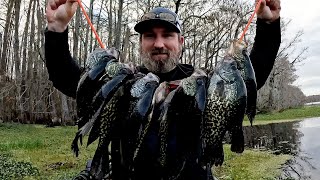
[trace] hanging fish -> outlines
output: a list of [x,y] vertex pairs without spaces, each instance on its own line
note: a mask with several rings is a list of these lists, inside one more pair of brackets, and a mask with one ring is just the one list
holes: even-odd
[[247,94],[246,88],[243,80],[237,68],[237,63],[232,58],[227,56],[219,64],[211,76],[207,92],[206,106],[204,111],[204,115],[202,127],[203,151],[202,163],[206,167],[213,165],[222,165],[224,158],[223,145],[222,141],[227,130],[232,133],[232,140],[231,151],[241,153],[244,149],[244,139],[242,129],[242,124],[245,111]]
[[158,109],[160,105],[165,99],[169,92],[169,86],[167,82],[163,82],[159,84],[159,85],[155,90],[153,95],[152,97],[150,114],[149,112],[145,122],[142,122],[142,123],[137,140],[137,145],[134,152],[133,156],[133,160],[134,162],[139,154],[140,150],[140,149],[144,141],[146,135],[149,131],[149,128],[151,124],[154,120],[157,120],[158,115],[159,117],[159,113]]
[[[109,170],[109,156],[108,147],[113,138],[117,138],[118,131],[122,132],[121,138],[132,138],[127,135],[137,135],[138,129],[131,125],[142,123],[141,122],[150,110],[151,101],[154,91],[158,85],[160,79],[155,75],[151,73],[145,75],[137,73],[134,78],[127,81],[124,85],[119,88],[109,102],[104,107],[101,113],[99,120],[101,125],[98,130],[100,133],[99,143],[93,159],[91,168],[90,173],[95,179],[101,179]],[[135,149],[128,144],[123,144],[122,151],[126,151],[133,152],[126,148]],[[133,157],[127,157],[129,155],[126,153],[121,153],[127,156],[122,157],[128,160]],[[133,134],[129,134],[131,133],[126,130],[135,132]],[[136,143],[129,142],[133,145]],[[127,129],[123,129],[128,125]],[[128,143],[128,139],[124,140]],[[136,121],[133,124],[132,121]]]
[[[187,131],[191,128],[196,131],[195,126],[196,128],[198,122],[194,122],[195,120],[200,118],[204,109],[206,98],[206,73],[197,68],[191,76],[181,80],[168,82],[170,84],[177,85],[177,88],[170,92],[162,104],[160,110],[161,111],[159,119],[160,125],[159,133],[160,141],[160,156],[159,160],[161,165],[164,167],[166,162],[168,139],[169,128],[171,121],[177,122],[176,129],[170,133],[176,133],[174,136],[178,135],[180,139],[176,141],[189,141],[188,144],[183,144],[183,146],[190,146],[190,139],[187,137],[193,133]],[[192,122],[185,118],[190,118],[194,115],[198,115],[198,118],[192,119]],[[186,136],[180,138],[180,134],[181,135]],[[186,148],[185,151],[189,151]]]
[[[125,64],[114,61],[113,62],[109,62],[105,68],[105,75],[101,76],[102,81],[106,81],[105,78],[109,80],[103,85],[92,99],[90,104],[88,106],[89,111],[87,111],[88,115],[85,115],[86,119],[82,118],[82,124],[84,124],[81,128],[80,126],[72,143],[71,148],[77,157],[79,150],[78,144],[78,140],[80,140],[80,144],[82,144],[82,137],[86,135],[90,131],[97,119],[100,115],[102,110],[112,97],[119,87],[121,87],[128,79],[132,78],[135,71],[135,68],[130,64]],[[97,139],[99,135],[98,131],[93,130],[91,133],[92,134],[88,140],[88,145],[96,139]],[[99,121],[96,122],[99,123]],[[94,127],[100,127],[99,126]]]
[[171,179],[177,178],[183,168],[183,165],[188,161],[195,161],[196,158],[192,159],[188,159],[188,158],[197,156],[200,143],[200,129],[201,119],[204,110],[206,98],[206,80],[207,76],[206,73],[199,69],[195,69],[194,73],[190,76],[181,80],[168,82],[171,86],[171,84],[178,86],[174,90],[169,93],[160,108],[161,113],[158,119],[160,126],[159,130],[160,146],[160,151],[159,164],[164,170],[166,178]]
[[254,120],[256,114],[257,92],[257,87],[255,73],[247,50],[247,46],[243,41],[233,40],[228,51],[228,55],[232,57],[236,60],[237,64],[237,66],[246,85],[247,93],[247,102],[246,113],[251,125]]
[[79,80],[76,92],[77,115],[78,117],[77,124],[79,129],[84,126],[84,125],[90,118],[91,113],[92,115],[91,103],[94,96],[106,81],[111,80],[105,77],[103,81],[99,80],[105,73],[105,67],[110,63],[116,61],[119,55],[115,49],[111,48],[112,49],[97,49],[88,55],[87,61],[87,65],[86,69],[84,73]]

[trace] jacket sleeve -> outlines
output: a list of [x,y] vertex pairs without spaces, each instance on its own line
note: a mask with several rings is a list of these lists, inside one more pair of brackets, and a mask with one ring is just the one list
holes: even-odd
[[75,98],[76,94],[76,90],[78,82],[80,79],[81,72],[80,68],[76,62],[72,57],[69,50],[68,37],[68,29],[62,33],[53,32],[46,29],[45,34],[45,55],[46,65],[49,75],[49,80],[52,81],[54,87],[56,88],[67,96]]
[[272,69],[279,49],[281,41],[280,18],[275,21],[269,24],[268,24],[261,19],[257,19],[257,24],[255,40],[250,56],[251,61],[255,72],[257,84],[257,89],[260,89],[265,83]]

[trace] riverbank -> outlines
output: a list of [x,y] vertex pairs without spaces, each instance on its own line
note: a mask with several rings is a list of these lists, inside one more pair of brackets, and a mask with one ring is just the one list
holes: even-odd
[[225,161],[221,167],[213,167],[214,172],[216,177],[220,180],[263,180],[261,179],[268,180],[274,179],[281,175],[281,169],[282,165],[286,163],[286,162],[293,157],[289,155],[274,155],[267,151],[262,151],[245,149],[245,151],[241,154],[234,153],[230,151],[230,145],[225,145],[224,147],[225,157]]
[[[46,128],[40,125],[3,124],[0,124],[0,167],[0,179],[36,179],[59,180],[70,180],[77,174],[84,169],[86,161],[91,158],[97,145],[93,144],[87,148],[85,147],[86,141],[84,141],[84,145],[80,147],[80,153],[79,157],[75,157],[70,148],[70,145],[76,132],[76,127],[64,127]],[[265,177],[276,177],[279,173],[279,167],[290,157],[286,156],[277,156],[267,152],[262,152],[251,150],[246,150],[241,154],[231,153],[229,144],[224,146],[225,156],[225,161],[222,167],[214,167],[215,175],[221,179],[241,179],[252,180],[261,179]]]
[[[83,143],[85,144],[80,147],[80,153],[79,157],[75,157],[70,148],[71,143],[77,130],[77,127],[64,127],[46,128],[42,125],[32,125],[8,124],[0,123],[0,168],[0,179],[36,179],[59,180],[66,180],[70,179],[84,169],[87,160],[92,158],[96,147],[95,143],[86,148],[86,137]],[[225,156],[225,161],[222,166],[213,168],[216,176],[220,179],[246,180],[267,179],[273,179],[280,174],[280,166],[292,157],[285,155],[274,155],[267,151],[259,151],[246,149],[242,154],[231,153],[229,144],[224,146]],[[298,120],[309,117],[320,117],[320,107],[303,107],[305,108],[287,110],[280,113],[257,115],[254,125],[264,123],[272,123],[282,121]],[[246,120],[245,124],[250,124]]]
[[[273,123],[287,122],[294,121],[298,121],[305,118],[318,117],[320,117],[320,106],[305,106],[305,107],[293,109],[288,109],[281,112],[274,112],[262,114],[257,114],[253,123],[253,125],[259,125]],[[250,123],[246,116],[245,119],[243,123],[244,127],[250,125]]]

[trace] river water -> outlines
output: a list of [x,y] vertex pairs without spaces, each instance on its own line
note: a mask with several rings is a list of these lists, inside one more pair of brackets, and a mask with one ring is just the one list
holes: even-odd
[[310,118],[295,122],[277,123],[262,125],[258,125],[251,127],[244,127],[245,143],[246,147],[258,149],[263,151],[266,150],[270,150],[275,154],[289,154],[294,156],[294,158],[285,164],[283,169],[283,173],[280,179],[309,179],[316,180],[320,179],[320,117],[318,118]]

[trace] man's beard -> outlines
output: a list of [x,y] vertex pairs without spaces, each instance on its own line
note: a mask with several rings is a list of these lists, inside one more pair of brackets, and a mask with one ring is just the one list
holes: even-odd
[[[174,69],[176,66],[178,64],[181,53],[181,46],[179,52],[175,52],[164,49],[153,49],[152,51],[148,52],[142,51],[140,47],[140,49],[142,62],[147,69],[152,72],[157,73],[165,73],[170,71]],[[167,58],[157,59],[152,59],[152,54],[167,54],[168,56]]]

